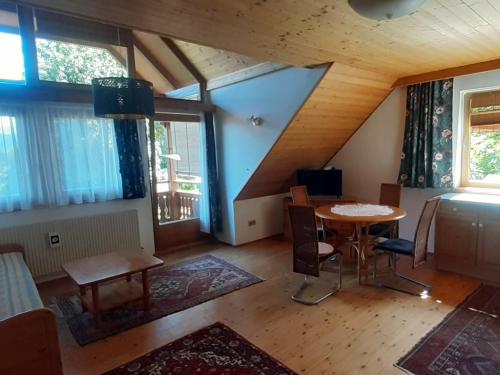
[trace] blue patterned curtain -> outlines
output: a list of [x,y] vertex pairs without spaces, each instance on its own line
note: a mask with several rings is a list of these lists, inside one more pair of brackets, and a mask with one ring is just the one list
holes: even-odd
[[206,144],[207,180],[208,187],[210,218],[210,233],[222,232],[222,212],[220,200],[219,189],[218,173],[216,153],[216,145],[214,123],[213,113],[207,111],[204,115],[205,122]]
[[436,81],[408,86],[404,140],[399,177],[399,182],[406,187],[431,188],[453,188],[452,169],[452,115],[453,79],[446,80]]
[[137,124],[137,120],[115,120],[114,123],[119,159],[120,171],[122,178],[123,199],[129,199],[144,198],[146,194],[146,189],[143,162]]

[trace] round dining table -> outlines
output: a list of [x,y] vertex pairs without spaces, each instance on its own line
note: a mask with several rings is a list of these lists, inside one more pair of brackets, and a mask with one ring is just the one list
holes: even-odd
[[406,211],[398,207],[390,206],[356,203],[358,204],[339,204],[322,206],[315,209],[316,216],[320,218],[322,221],[327,220],[353,224],[355,227],[355,238],[352,239],[351,244],[357,251],[358,259],[357,265],[358,283],[361,284],[362,280],[362,273],[365,273],[365,280],[367,276],[367,252],[369,245],[369,229],[371,225],[386,222],[393,222],[402,219],[407,215]]

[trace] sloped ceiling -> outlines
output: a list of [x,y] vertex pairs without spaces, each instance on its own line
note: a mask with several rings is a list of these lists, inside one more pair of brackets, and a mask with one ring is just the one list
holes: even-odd
[[259,0],[245,1],[223,0],[127,0],[22,0],[21,2],[128,27],[230,51],[262,60],[302,66],[333,61],[400,77],[489,60],[500,57],[500,2],[491,0],[426,0],[421,8],[414,14],[389,21],[380,22],[366,19],[356,14],[349,6],[346,0]]
[[335,63],[329,70],[270,151],[237,197],[237,200],[247,199],[286,192],[295,179],[295,173],[298,169],[317,168],[323,167],[376,108],[390,92],[395,78],[366,70],[351,67],[341,64]]
[[[137,31],[133,31],[136,45],[134,49],[136,60],[136,72],[144,79],[151,81],[158,92],[164,93],[197,83],[195,79],[178,58],[172,52],[158,35]],[[180,41],[172,40],[196,68],[206,80],[218,78],[261,63],[262,61],[235,53],[223,50]]]
[[189,43],[176,40],[175,43],[182,51],[186,56],[199,70],[208,81],[258,64],[262,62],[262,60],[255,59],[250,57],[227,51],[204,46],[192,43]]

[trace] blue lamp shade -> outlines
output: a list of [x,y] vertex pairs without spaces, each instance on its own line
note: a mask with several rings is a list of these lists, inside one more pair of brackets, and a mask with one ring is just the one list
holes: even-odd
[[95,116],[100,117],[125,120],[142,119],[154,116],[155,112],[154,105],[154,93],[152,83],[147,81],[123,77],[105,77],[103,78],[96,78],[92,79],[92,84]]

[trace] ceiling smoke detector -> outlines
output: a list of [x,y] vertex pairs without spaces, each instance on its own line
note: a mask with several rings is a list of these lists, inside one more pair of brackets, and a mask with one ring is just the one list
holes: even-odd
[[410,14],[414,12],[423,4],[425,0],[347,0],[352,9],[362,16],[368,18],[376,20],[389,20]]

